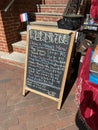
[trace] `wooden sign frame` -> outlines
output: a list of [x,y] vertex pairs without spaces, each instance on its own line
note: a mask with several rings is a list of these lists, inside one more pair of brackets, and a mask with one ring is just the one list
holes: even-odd
[[[60,110],[62,102],[63,94],[65,86],[67,75],[70,62],[70,61],[72,54],[73,48],[75,37],[76,32],[74,31],[62,29],[54,28],[45,27],[41,26],[32,26],[28,25],[27,28],[27,36],[26,51],[26,56],[25,63],[24,78],[23,93],[24,97],[27,91],[29,91],[45,97],[53,100],[57,102],[58,102],[58,104],[57,109]],[[28,58],[29,48],[28,50],[29,46],[29,31],[31,30],[35,30],[46,31],[50,32],[63,34],[67,34],[71,36],[68,50],[67,57],[65,63],[66,63],[65,65],[66,67],[64,68],[64,72],[61,85],[60,88],[61,89],[59,94],[59,98],[53,97],[44,93],[43,93],[39,91],[37,91],[31,88],[26,85],[27,72],[28,62]]]

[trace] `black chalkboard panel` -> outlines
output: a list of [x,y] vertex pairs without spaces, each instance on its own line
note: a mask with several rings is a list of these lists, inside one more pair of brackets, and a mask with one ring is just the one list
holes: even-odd
[[27,86],[36,90],[54,97],[59,98],[60,91],[61,87],[62,80],[64,72],[65,65],[66,63],[66,59],[68,51],[70,40],[70,35],[63,34],[50,32],[44,31],[34,30],[30,30],[29,35],[30,33],[29,40],[29,44],[28,61],[27,74],[27,78],[26,82]]
[[71,56],[73,45],[75,33],[71,31],[67,30],[52,29],[52,30],[48,28],[43,28],[43,27],[39,29],[39,27],[28,28],[27,41],[27,47],[26,60],[25,69],[24,82],[23,95],[25,95],[25,90],[31,91],[44,96],[52,99],[59,102],[58,110],[59,108],[60,110],[60,106],[64,89],[64,85],[66,80],[67,72]]

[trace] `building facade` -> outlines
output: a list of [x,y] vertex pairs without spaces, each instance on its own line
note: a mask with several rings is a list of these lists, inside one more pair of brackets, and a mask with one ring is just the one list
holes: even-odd
[[[20,18],[20,14],[26,12],[28,13],[29,21],[49,21],[53,22],[58,20],[63,16],[60,14],[63,14],[64,10],[65,9],[68,2],[68,0],[58,0],[60,1],[52,0],[22,0],[16,1],[18,0],[14,0],[11,6],[9,7],[10,2],[11,4],[11,0],[3,0],[3,2],[0,2],[0,51],[7,52],[12,52],[13,50],[12,44],[17,41],[21,40],[20,32],[24,30],[26,30],[26,26],[27,24],[26,22],[22,23],[21,24]],[[62,7],[59,5],[63,5],[63,7]],[[46,12],[47,12],[49,13],[46,14]],[[49,15],[52,14],[52,16]],[[44,13],[42,13],[43,11]],[[43,14],[43,16],[41,15]],[[58,7],[59,6],[59,9]]]

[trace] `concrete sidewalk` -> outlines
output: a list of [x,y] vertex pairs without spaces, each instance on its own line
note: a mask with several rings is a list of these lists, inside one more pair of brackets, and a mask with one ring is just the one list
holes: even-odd
[[41,96],[35,94],[30,92],[24,97],[22,94],[23,84],[24,70],[20,68],[2,63],[0,63],[0,130],[77,130],[79,129],[76,125],[75,121],[77,109],[77,107],[74,101],[75,97],[75,87],[74,85],[70,92],[63,105],[61,110],[59,112],[57,109],[57,102],[51,100]]

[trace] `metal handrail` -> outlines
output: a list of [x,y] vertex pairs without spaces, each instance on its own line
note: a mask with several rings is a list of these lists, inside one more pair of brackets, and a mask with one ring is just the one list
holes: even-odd
[[6,13],[8,10],[11,6],[15,0],[14,0],[10,1],[10,2],[4,10]]
[[77,15],[78,11],[80,7],[81,3],[83,0],[78,0],[72,1],[74,0],[69,0],[67,6],[64,11],[63,16],[70,15],[74,15],[72,14]]

